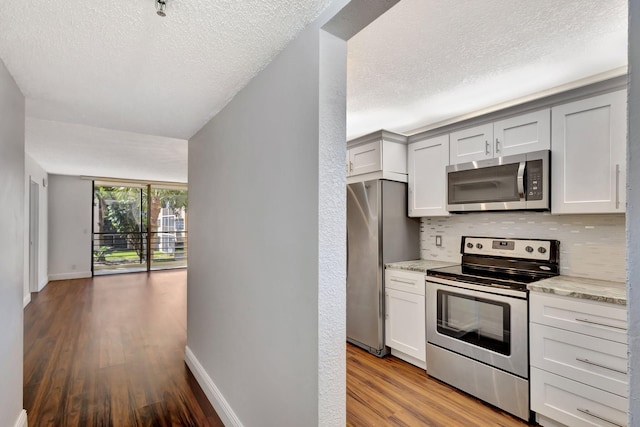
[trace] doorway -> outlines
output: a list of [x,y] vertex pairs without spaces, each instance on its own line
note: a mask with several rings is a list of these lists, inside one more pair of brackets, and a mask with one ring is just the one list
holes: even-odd
[[39,290],[38,278],[39,260],[38,253],[39,255],[39,185],[35,182],[30,180],[29,193],[29,292],[38,292]]
[[137,183],[117,183],[98,181],[94,183],[93,199],[92,270],[94,275],[135,272],[187,267],[188,230],[188,192],[186,186],[165,186]]

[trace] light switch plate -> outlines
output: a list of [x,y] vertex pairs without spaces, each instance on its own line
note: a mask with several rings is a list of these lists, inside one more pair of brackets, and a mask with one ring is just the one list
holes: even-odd
[[435,243],[437,247],[442,246],[442,236],[438,235],[436,235],[435,239]]

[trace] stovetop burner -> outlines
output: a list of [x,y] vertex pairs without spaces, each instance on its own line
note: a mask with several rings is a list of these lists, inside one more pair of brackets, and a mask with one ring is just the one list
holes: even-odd
[[528,283],[559,275],[559,241],[553,240],[492,238],[463,236],[461,246],[462,264],[429,270],[426,275],[454,281],[498,288],[526,291]]

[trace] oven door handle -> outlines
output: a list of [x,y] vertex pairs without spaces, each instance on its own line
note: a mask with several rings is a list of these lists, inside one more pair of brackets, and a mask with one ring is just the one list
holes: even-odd
[[527,162],[523,161],[519,163],[519,165],[517,177],[517,185],[518,193],[520,200],[521,201],[525,201],[524,175],[526,167],[526,163]]

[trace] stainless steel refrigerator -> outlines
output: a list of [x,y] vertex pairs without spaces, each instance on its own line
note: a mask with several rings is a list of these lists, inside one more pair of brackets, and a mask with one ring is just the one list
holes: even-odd
[[347,188],[347,340],[352,343],[380,357],[387,354],[384,338],[385,303],[384,298],[384,264],[390,262],[419,259],[419,220],[407,217],[407,188],[405,183],[382,180],[373,180],[364,182],[349,184]]

